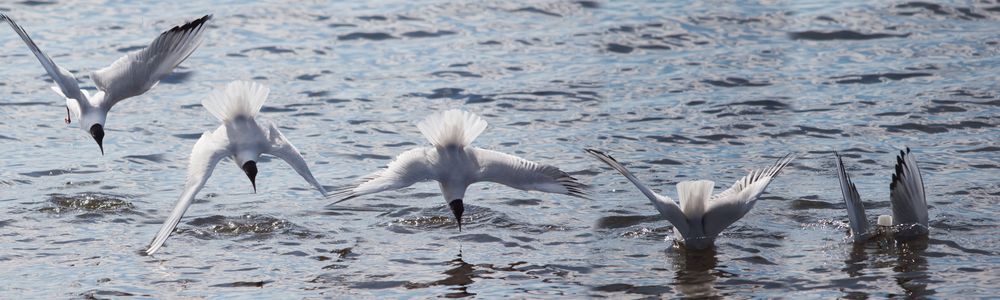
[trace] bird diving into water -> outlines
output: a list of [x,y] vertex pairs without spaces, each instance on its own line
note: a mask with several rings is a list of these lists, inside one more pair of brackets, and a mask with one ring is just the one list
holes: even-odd
[[779,159],[774,165],[762,170],[754,170],[748,175],[737,181],[728,189],[716,195],[711,195],[714,185],[713,181],[703,180],[679,182],[677,186],[680,206],[670,198],[656,193],[640,181],[629,171],[612,157],[600,151],[592,149],[585,149],[586,152],[618,171],[637,187],[652,203],[657,210],[673,225],[675,240],[688,249],[700,250],[712,247],[717,236],[726,228],[741,218],[752,209],[758,198],[777,174],[795,158],[790,154]]
[[200,44],[204,27],[207,21],[211,19],[211,15],[207,15],[183,25],[174,27],[162,33],[145,49],[129,53],[117,60],[109,66],[93,72],[90,76],[99,90],[93,95],[79,87],[77,80],[71,72],[59,66],[35,44],[24,29],[6,15],[0,13],[0,21],[6,21],[21,38],[39,61],[56,85],[51,89],[66,99],[67,116],[65,121],[68,125],[71,121],[71,114],[76,116],[81,129],[87,132],[97,143],[103,156],[103,140],[105,136],[105,124],[109,110],[116,104],[125,99],[143,94],[155,86],[164,77],[193,53]]
[[214,92],[201,103],[204,107],[224,124],[215,130],[205,132],[195,144],[191,154],[185,188],[171,213],[145,252],[148,256],[155,253],[163,244],[212,173],[217,163],[224,158],[230,158],[247,175],[256,193],[257,161],[262,154],[269,154],[284,160],[301,176],[326,197],[327,193],[323,186],[317,182],[299,151],[286,139],[273,122],[258,123],[255,118],[269,94],[269,88],[257,83],[240,81],[234,81],[226,86],[223,90]]
[[[895,170],[892,176],[890,184],[890,202],[892,215],[880,215],[876,224],[887,229],[886,233],[897,239],[905,240],[927,235],[929,231],[928,220],[928,210],[926,202],[923,181],[915,157],[907,147],[905,151],[901,150],[896,158]],[[875,237],[882,231],[872,230],[869,225],[861,199],[856,187],[846,172],[841,156],[835,152],[841,189],[846,204],[852,237],[855,242],[863,242]]]
[[454,214],[459,230],[461,230],[465,193],[469,185],[478,182],[492,182],[523,190],[563,194],[586,199],[585,186],[573,177],[554,166],[540,164],[500,152],[475,147],[470,144],[487,128],[487,122],[474,113],[458,110],[450,110],[431,115],[416,126],[433,147],[420,147],[403,152],[388,164],[387,168],[364,177],[361,183],[336,192],[342,199],[331,204],[336,204],[363,195],[404,188],[418,182],[437,181],[446,202]]

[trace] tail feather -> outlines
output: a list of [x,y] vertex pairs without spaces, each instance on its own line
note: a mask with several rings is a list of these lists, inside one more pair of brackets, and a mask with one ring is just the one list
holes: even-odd
[[678,183],[677,188],[681,208],[684,213],[689,219],[693,223],[696,215],[698,219],[705,213],[708,200],[714,188],[714,182],[707,180],[699,180],[695,181],[685,181]]
[[455,109],[431,115],[416,125],[422,134],[436,147],[442,148],[451,147],[463,147],[470,144],[484,131],[487,126],[487,122],[474,113]]
[[209,97],[202,101],[202,105],[214,116],[221,121],[226,122],[241,118],[254,118],[261,108],[268,96],[270,90],[265,86],[256,82],[242,81],[233,81],[227,85],[224,89],[214,91]]

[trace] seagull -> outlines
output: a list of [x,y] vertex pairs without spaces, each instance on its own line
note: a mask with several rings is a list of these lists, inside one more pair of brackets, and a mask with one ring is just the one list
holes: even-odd
[[774,165],[762,170],[752,170],[750,174],[735,182],[732,187],[716,195],[711,195],[715,182],[707,180],[685,181],[676,184],[680,201],[679,205],[670,198],[656,193],[640,181],[629,171],[612,157],[600,151],[592,149],[585,149],[586,152],[618,171],[636,186],[652,203],[657,210],[673,225],[675,240],[681,242],[687,249],[702,250],[712,246],[717,236],[726,228],[741,218],[752,209],[757,200],[775,176],[789,163],[794,159],[794,155],[786,155],[778,160]]
[[254,118],[269,95],[269,89],[259,83],[240,81],[235,81],[228,84],[224,90],[216,91],[203,101],[202,105],[223,124],[215,130],[205,132],[194,145],[189,162],[187,179],[184,190],[171,213],[145,252],[149,255],[153,254],[162,246],[198,193],[204,186],[218,162],[227,157],[236,163],[249,179],[256,194],[257,161],[261,154],[270,154],[283,160],[310,184],[326,197],[327,193],[323,186],[316,181],[300,153],[284,136],[273,122],[258,123]]
[[[898,239],[910,239],[928,234],[928,210],[926,202],[923,181],[916,160],[907,146],[905,152],[901,150],[896,159],[895,170],[890,183],[890,200],[892,215],[880,215],[876,223],[879,227],[887,230]],[[847,174],[840,155],[835,152],[841,189],[847,209],[851,232],[854,242],[863,242],[878,235],[879,231],[873,231],[869,226],[861,199],[856,187]]]
[[586,186],[555,166],[540,164],[507,154],[471,146],[472,142],[487,128],[487,122],[474,113],[454,109],[431,115],[416,126],[433,147],[420,147],[403,152],[388,164],[387,168],[364,177],[359,185],[346,187],[334,194],[343,198],[331,204],[332,205],[363,195],[404,188],[418,182],[434,180],[439,183],[444,199],[454,214],[460,231],[464,209],[463,201],[468,186],[477,182],[494,182],[517,189],[562,194],[587,199],[585,192]]
[[71,72],[59,66],[47,55],[43,53],[23,28],[7,15],[0,14],[0,21],[6,21],[21,38],[36,57],[56,84],[51,89],[66,99],[67,116],[64,120],[68,125],[71,121],[71,111],[79,120],[80,128],[91,135],[98,145],[103,156],[104,126],[109,110],[116,104],[125,99],[140,95],[153,88],[163,78],[195,51],[200,44],[204,25],[213,16],[207,15],[180,26],[176,26],[160,35],[145,49],[126,54],[110,65],[92,73],[91,77],[99,91],[92,95],[86,90],[80,89],[77,80]]

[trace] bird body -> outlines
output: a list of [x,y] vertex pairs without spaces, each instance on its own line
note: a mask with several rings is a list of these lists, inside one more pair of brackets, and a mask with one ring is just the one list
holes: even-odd
[[419,147],[403,152],[383,170],[367,176],[357,185],[347,187],[336,194],[343,198],[334,204],[363,195],[404,188],[418,182],[429,181],[438,181],[445,202],[451,207],[461,230],[461,216],[464,209],[465,190],[472,184],[478,182],[495,182],[518,189],[562,194],[585,198],[584,190],[585,186],[569,175],[554,166],[540,164],[499,152],[475,147],[470,145],[487,127],[486,121],[473,113],[457,110],[450,110],[432,115],[416,125],[426,139],[431,142],[432,147]]
[[256,193],[257,161],[262,154],[269,154],[284,160],[301,176],[325,196],[326,189],[316,181],[300,153],[283,135],[273,122],[258,123],[256,116],[270,92],[262,85],[250,82],[235,81],[227,85],[224,90],[215,92],[201,103],[209,112],[223,123],[213,131],[206,131],[195,144],[191,154],[185,187],[173,210],[147,249],[146,254],[153,254],[161,247],[190,205],[199,191],[203,188],[218,162],[225,158],[230,158],[247,175]]
[[715,182],[706,180],[684,181],[677,184],[679,205],[668,197],[656,193],[637,178],[614,158],[598,150],[586,149],[586,152],[618,171],[637,187],[652,203],[657,210],[673,225],[675,240],[689,249],[700,250],[712,247],[717,236],[726,228],[741,218],[753,208],[758,196],[762,193],[772,180],[794,157],[790,155],[783,157],[770,167],[763,170],[755,170],[735,183],[732,187],[716,195],[711,195]]

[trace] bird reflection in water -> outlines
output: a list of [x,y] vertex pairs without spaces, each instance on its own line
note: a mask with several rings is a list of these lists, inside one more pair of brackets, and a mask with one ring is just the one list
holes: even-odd
[[720,296],[718,291],[715,286],[718,276],[725,276],[725,272],[714,270],[717,266],[718,262],[714,248],[710,248],[705,250],[689,250],[679,246],[667,251],[667,255],[672,259],[676,272],[675,279],[675,286],[685,297],[716,297]]
[[[933,295],[936,291],[927,288],[927,283],[931,281],[925,252],[928,247],[929,239],[925,236],[903,241],[896,240],[888,236],[874,238],[864,243],[854,243],[843,270],[850,278],[870,275],[866,270],[876,271],[878,269],[891,267],[894,272],[892,276],[908,298],[921,298]],[[886,260],[885,257],[893,257],[895,260]]]
[[462,251],[460,247],[459,252],[455,259],[448,261],[446,265],[453,266],[442,273],[448,276],[443,279],[431,282],[423,283],[412,283],[407,285],[407,288],[414,289],[431,287],[432,286],[453,286],[450,288],[453,292],[442,295],[442,297],[449,298],[459,298],[475,296],[477,294],[468,292],[468,287],[475,282],[474,278],[478,278],[475,266],[464,261],[462,257]]

